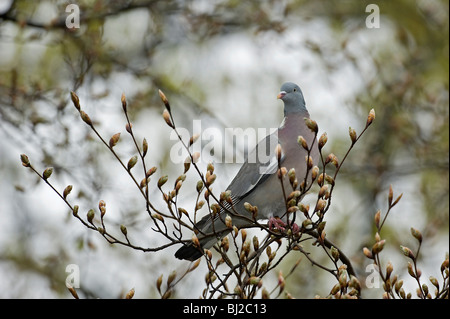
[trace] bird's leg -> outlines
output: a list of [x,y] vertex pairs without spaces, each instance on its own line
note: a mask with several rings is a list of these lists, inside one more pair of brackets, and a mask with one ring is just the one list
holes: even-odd
[[286,223],[280,219],[280,218],[276,216],[277,217],[270,217],[268,223],[269,229],[277,229],[281,231],[285,231],[286,229]]

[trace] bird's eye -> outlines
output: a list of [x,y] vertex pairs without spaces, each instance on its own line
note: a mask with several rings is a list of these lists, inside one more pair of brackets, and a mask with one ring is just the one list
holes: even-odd
[[292,90],[295,92],[298,90],[295,88]]

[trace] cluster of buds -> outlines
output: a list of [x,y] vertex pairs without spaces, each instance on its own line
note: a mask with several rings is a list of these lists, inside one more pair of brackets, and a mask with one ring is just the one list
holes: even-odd
[[258,207],[256,206],[254,206],[247,202],[244,203],[244,208],[251,214],[253,219],[256,220],[256,219],[258,215]]

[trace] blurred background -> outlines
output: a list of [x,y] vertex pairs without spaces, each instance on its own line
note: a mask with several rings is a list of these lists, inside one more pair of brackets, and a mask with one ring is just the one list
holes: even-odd
[[[388,1],[332,1],[139,0],[133,1],[99,0],[73,1],[75,8],[66,1],[21,1],[1,0],[0,9],[0,298],[72,298],[65,285],[67,265],[78,265],[80,273],[79,297],[119,298],[134,287],[138,298],[157,298],[155,283],[161,273],[166,278],[172,271],[183,272],[190,264],[173,258],[176,247],[154,254],[109,245],[99,234],[88,230],[72,217],[68,208],[49,187],[21,165],[19,154],[26,153],[39,172],[50,166],[55,168],[50,180],[60,192],[69,184],[74,186],[68,200],[80,206],[81,216],[104,199],[107,209],[105,219],[109,229],[120,235],[119,225],[126,225],[131,239],[141,246],[154,246],[165,242],[151,230],[152,224],[145,211],[145,203],[126,173],[82,121],[70,100],[71,89],[78,94],[81,104],[105,139],[119,132],[123,133],[116,149],[125,162],[134,154],[134,146],[126,131],[120,96],[125,93],[135,134],[139,140],[146,138],[149,144],[148,167],[159,167],[154,180],[167,173],[170,186],[184,168],[170,160],[170,151],[175,142],[161,115],[164,107],[157,95],[161,88],[170,100],[176,125],[192,130],[193,120],[201,120],[202,128],[276,128],[282,120],[282,102],[275,99],[282,82],[291,81],[301,86],[311,116],[329,136],[324,153],[334,153],[340,160],[350,145],[349,126],[360,132],[364,127],[369,110],[375,108],[376,120],[350,154],[338,179],[331,210],[327,214],[327,236],[351,258],[363,284],[370,261],[361,253],[364,246],[372,247],[374,231],[373,216],[378,209],[386,213],[389,184],[394,188],[394,198],[403,193],[401,201],[391,212],[381,235],[387,240],[382,262],[392,261],[395,274],[404,279],[406,288],[415,296],[414,280],[406,273],[407,260],[398,248],[400,244],[416,249],[417,243],[410,233],[410,226],[419,229],[425,237],[419,259],[425,284],[430,274],[438,278],[440,266],[449,248],[449,47],[448,42],[449,4],[446,0]],[[334,284],[332,276],[311,265],[305,258],[287,282],[286,290],[296,298],[326,296]],[[206,269],[203,262],[197,273],[188,275],[177,287],[173,296],[180,298],[201,296]],[[217,157],[215,191],[224,191],[241,164],[226,164]],[[191,171],[183,189],[182,204],[191,210],[196,194],[194,186],[198,177]],[[300,256],[291,256],[278,267],[285,275]],[[264,279],[264,285],[270,291],[276,286],[278,271]],[[364,289],[365,298],[381,298],[382,289]],[[154,206],[164,207],[159,194],[155,193]],[[68,23],[77,23],[79,28],[68,28]],[[243,147],[236,141],[237,153]]]

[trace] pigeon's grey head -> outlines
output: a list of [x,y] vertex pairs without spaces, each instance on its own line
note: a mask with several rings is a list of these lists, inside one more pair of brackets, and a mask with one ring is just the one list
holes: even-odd
[[294,83],[290,82],[285,82],[281,87],[280,92],[276,98],[281,99],[284,103],[284,112],[285,114],[303,111],[306,111],[306,107],[305,102],[302,91],[298,85]]

